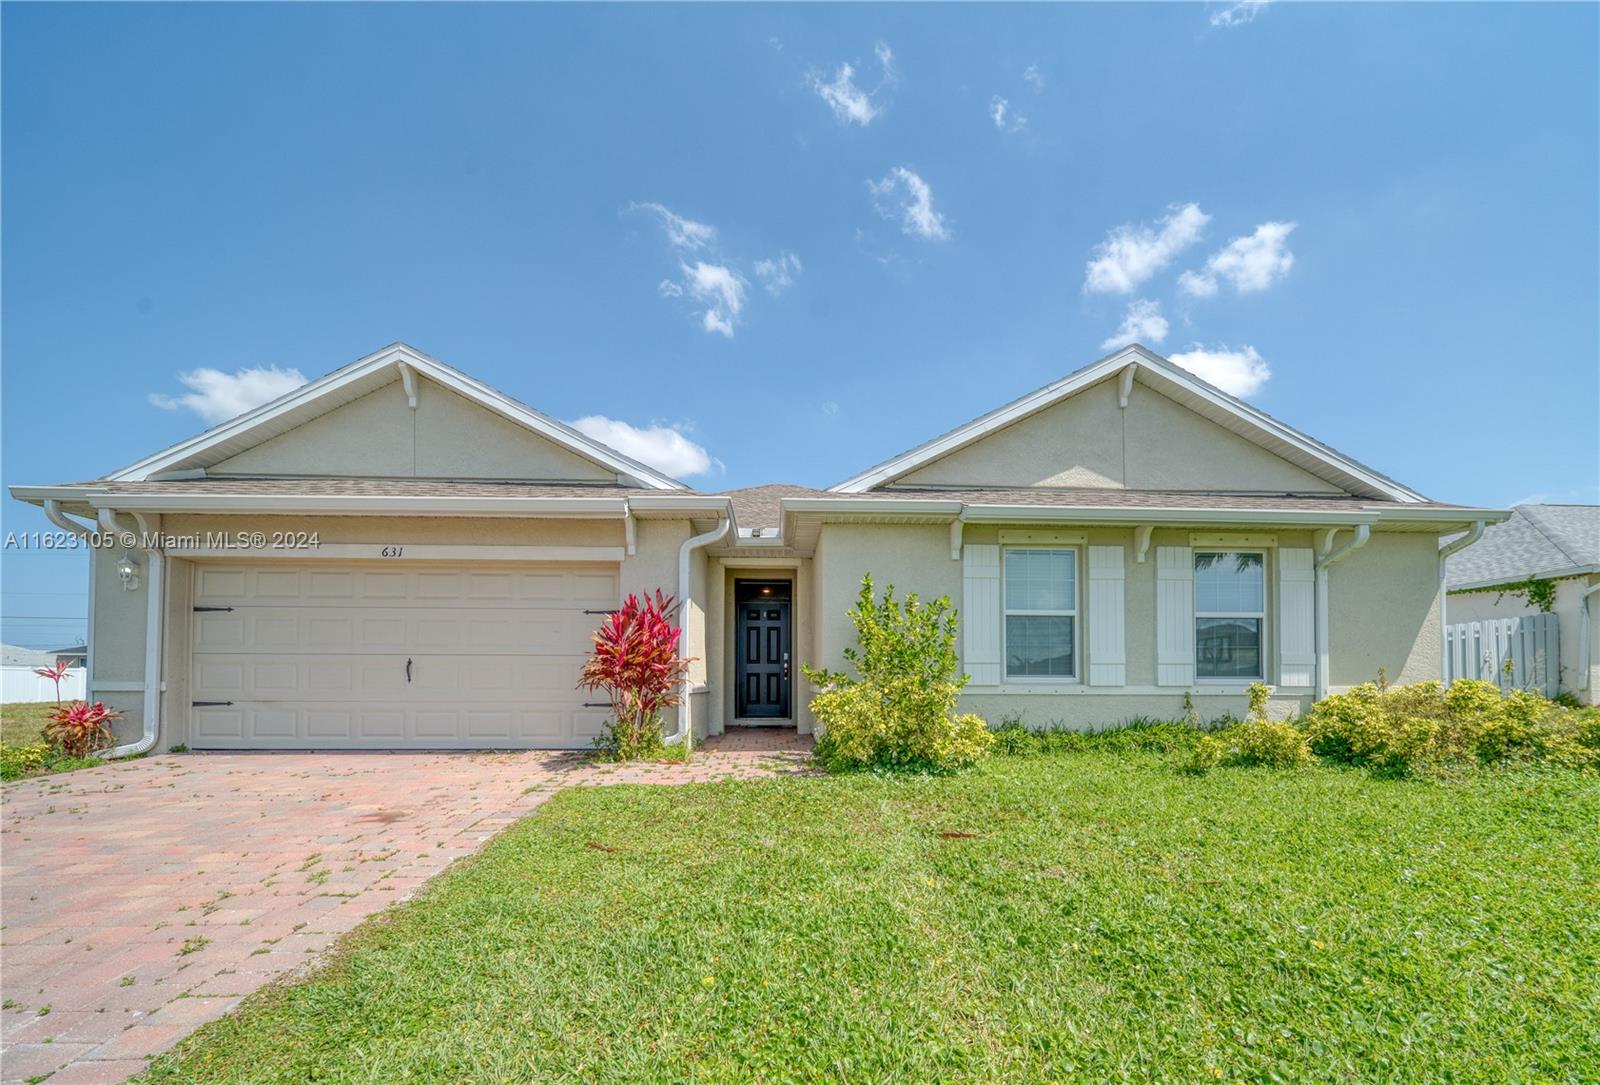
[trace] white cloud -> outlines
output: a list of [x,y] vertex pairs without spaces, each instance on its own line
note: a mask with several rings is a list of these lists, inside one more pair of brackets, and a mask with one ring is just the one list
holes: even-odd
[[1270,0],[1237,0],[1225,7],[1211,11],[1209,18],[1210,25],[1214,27],[1227,28],[1249,23],[1262,13]]
[[1182,205],[1173,205],[1156,226],[1125,224],[1114,229],[1095,249],[1086,266],[1085,292],[1131,293],[1143,282],[1170,263],[1178,253],[1198,240],[1210,218],[1194,202]]
[[1021,78],[1028,84],[1035,94],[1041,94],[1045,86],[1045,79],[1037,64],[1030,64],[1022,73]]
[[893,66],[893,53],[887,44],[880,42],[874,47],[881,71],[881,78],[872,91],[864,91],[855,81],[856,69],[850,62],[842,63],[831,80],[825,81],[819,74],[813,73],[811,79],[812,88],[832,110],[837,119],[843,123],[865,127],[883,113],[883,107],[878,100],[886,89],[893,86],[896,78]]
[[1158,344],[1164,340],[1169,330],[1169,323],[1161,314],[1160,302],[1148,299],[1139,299],[1130,303],[1121,326],[1117,333],[1102,342],[1103,349],[1112,350],[1136,342]]
[[745,303],[746,281],[730,266],[699,261],[693,265],[681,264],[682,279],[678,281],[666,280],[659,287],[664,296],[689,297],[707,306],[702,313],[703,330],[731,338]]
[[299,370],[273,367],[251,367],[229,374],[213,368],[202,368],[179,374],[179,381],[192,391],[176,396],[152,392],[148,397],[150,403],[165,410],[189,409],[211,424],[227,420],[274,399],[306,383],[306,379]]
[[1179,290],[1196,297],[1211,297],[1217,293],[1219,280],[1225,281],[1241,294],[1263,291],[1286,275],[1293,266],[1294,256],[1287,248],[1286,240],[1297,224],[1273,221],[1260,224],[1252,234],[1234,239],[1208,259],[1203,272],[1186,271],[1179,278]]
[[835,401],[824,401],[820,406],[823,414],[831,417],[838,415],[841,406]]
[[1168,355],[1169,360],[1225,392],[1240,397],[1249,396],[1260,390],[1271,376],[1270,368],[1254,348],[1247,345],[1238,351],[1224,346],[1213,349],[1206,349],[1194,344],[1188,351]]
[[715,240],[716,229],[712,226],[679,216],[658,202],[632,203],[629,210],[649,211],[657,215],[668,240],[676,247],[688,250],[701,249]]
[[774,260],[759,260],[754,263],[753,268],[755,274],[762,282],[769,293],[775,297],[794,284],[794,277],[802,271],[802,265],[798,256],[790,252],[784,252]]
[[1026,128],[1028,123],[1027,118],[1013,111],[1007,98],[997,95],[991,99],[990,108],[990,117],[996,128],[1003,132],[1017,132]]
[[587,436],[638,461],[678,478],[709,474],[718,465],[705,448],[686,437],[679,429],[657,423],[642,428],[601,415],[591,415],[572,421],[570,425]]
[[917,174],[902,166],[893,168],[881,181],[867,181],[868,188],[874,196],[881,214],[888,218],[900,217],[903,233],[929,240],[946,240],[950,236],[942,215],[933,209],[933,200],[930,186]]

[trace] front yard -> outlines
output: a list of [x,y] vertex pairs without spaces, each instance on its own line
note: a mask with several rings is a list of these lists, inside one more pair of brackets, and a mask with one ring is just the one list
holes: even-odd
[[[104,763],[100,758],[68,758],[44,740],[42,731],[50,715],[59,706],[53,702],[6,703],[0,706],[0,779],[9,780],[29,776],[71,771]],[[51,748],[37,750],[41,744]]]
[[1600,1062],[1600,781],[1570,771],[1473,771],[1457,779],[1381,780],[1365,771],[1220,769],[1199,777],[1177,772],[1170,755],[1101,751],[996,758],[968,774],[940,778],[847,776],[685,786],[579,788],[559,795],[408,904],[359,928],[312,979],[266,991],[153,1064],[150,1079],[161,1082],[804,1081],[1595,1081]]

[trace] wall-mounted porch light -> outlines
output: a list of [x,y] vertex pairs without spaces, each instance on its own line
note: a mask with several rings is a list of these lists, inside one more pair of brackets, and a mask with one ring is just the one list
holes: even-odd
[[117,564],[116,571],[125,589],[129,591],[136,590],[140,584],[141,565],[129,554],[125,554]]

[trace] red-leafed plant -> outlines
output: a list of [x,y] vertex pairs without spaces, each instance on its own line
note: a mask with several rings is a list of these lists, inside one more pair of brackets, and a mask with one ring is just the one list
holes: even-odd
[[89,704],[80,700],[70,705],[58,708],[50,717],[45,727],[45,734],[60,750],[66,758],[87,758],[115,741],[108,725],[122,715],[119,711],[107,708],[101,701]]
[[41,677],[49,678],[54,682],[56,694],[55,700],[59,707],[61,701],[60,692],[60,683],[67,673],[71,666],[71,660],[60,659],[54,667],[46,667],[34,668],[33,673]]
[[579,688],[605,691],[612,705],[612,718],[598,744],[618,759],[633,759],[654,753],[661,747],[661,712],[678,705],[689,660],[679,656],[681,630],[674,622],[675,600],[658,591],[641,599],[631,594],[594,635],[594,653],[580,672]]

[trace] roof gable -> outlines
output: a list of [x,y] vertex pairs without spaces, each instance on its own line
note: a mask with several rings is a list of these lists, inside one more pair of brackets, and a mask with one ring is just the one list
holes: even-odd
[[[440,404],[429,403],[427,417],[443,419],[463,408],[493,414],[489,444],[504,452],[507,441],[531,458],[530,466],[542,471],[558,470],[562,473],[532,477],[619,481],[652,489],[684,490],[683,483],[628,457],[406,345],[397,343],[107,476],[114,481],[142,481],[158,476],[220,468],[242,474],[261,470],[272,458],[261,452],[276,441],[280,454],[293,439],[284,439],[290,432],[313,426],[341,407],[359,413],[380,410],[382,405],[368,398],[379,394],[398,395],[414,406],[421,407],[421,381],[438,386],[428,390],[448,397]],[[469,469],[462,457],[473,449],[451,450],[435,429],[432,444],[447,477]],[[382,450],[366,450],[365,472],[341,464],[340,474],[387,474]],[[416,418],[418,449],[428,444],[427,423],[420,412]],[[413,464],[407,475],[418,473],[419,464]],[[276,462],[294,464],[293,455]],[[303,473],[332,474],[326,469]],[[509,477],[529,478],[524,472]]]
[[[1285,462],[1284,482],[1298,478],[1315,480],[1315,484],[1296,486],[1257,486],[1210,482],[1195,489],[1313,489],[1325,492],[1342,492],[1369,499],[1414,502],[1425,500],[1421,495],[1224,392],[1143,347],[1134,345],[1116,352],[1072,374],[832,487],[835,492],[858,493],[909,482],[925,467],[1100,385],[1100,395],[1115,393],[1118,408],[1132,396],[1154,392],[1239,439]],[[1036,484],[1121,486],[1125,483],[1106,477],[1108,472],[1090,467],[1091,475],[1070,475],[1055,483],[1043,478]],[[1128,463],[1150,451],[1143,447],[1129,450]],[[1084,440],[1093,444],[1095,430],[1086,427]],[[931,483],[936,473],[923,473],[920,479]],[[1119,440],[1118,465],[1123,464]],[[1133,383],[1145,386],[1135,393]]]

